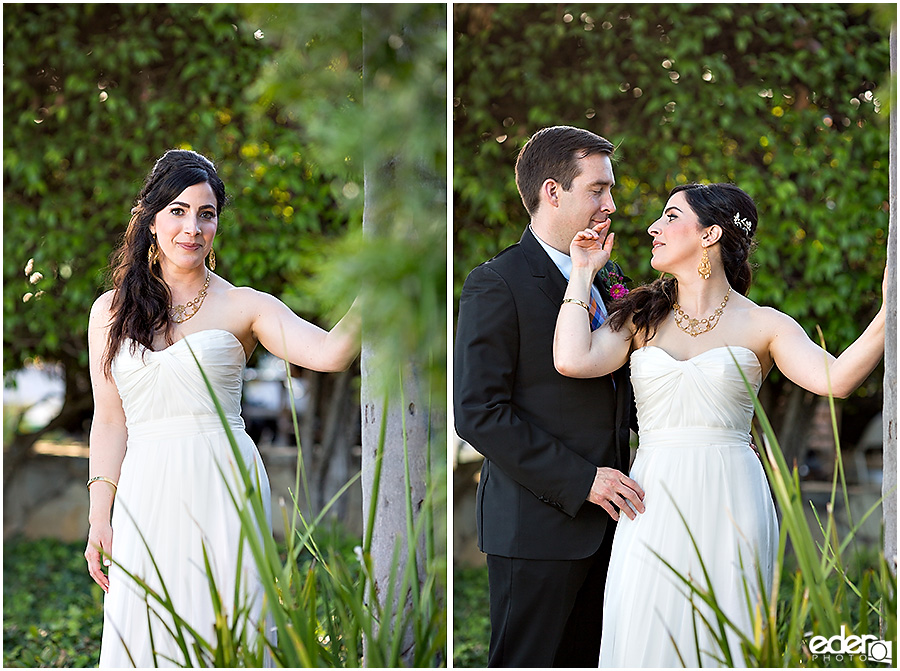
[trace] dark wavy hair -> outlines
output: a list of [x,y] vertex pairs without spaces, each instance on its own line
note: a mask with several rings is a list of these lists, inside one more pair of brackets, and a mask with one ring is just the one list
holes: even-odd
[[171,345],[171,322],[168,310],[171,299],[169,287],[158,273],[157,264],[148,264],[148,252],[155,238],[149,229],[156,215],[188,187],[207,182],[217,199],[217,214],[221,213],[226,201],[225,185],[219,177],[213,163],[204,156],[190,150],[169,150],[157,161],[144,182],[121,243],[110,258],[110,277],[114,292],[111,305],[111,319],[106,350],[103,356],[103,369],[106,376],[110,377],[112,362],[126,339],[131,339],[131,350],[133,354],[139,345],[151,350],[154,336],[159,331],[165,332],[166,340]]
[[542,129],[535,133],[522,148],[517,158],[515,169],[516,184],[524,205],[530,216],[534,216],[540,204],[540,188],[547,179],[554,179],[568,192],[571,188],[573,180],[579,175],[581,169],[578,160],[594,154],[605,154],[611,156],[614,151],[614,145],[606,139],[586,130],[568,126],[555,126]]
[[[697,216],[702,229],[718,224],[723,232],[718,243],[726,277],[731,288],[745,296],[752,283],[752,269],[748,259],[755,245],[754,238],[758,223],[757,209],[751,197],[733,184],[718,183],[709,185],[689,184],[676,187],[669,193],[669,198],[682,191],[688,204]],[[677,282],[675,278],[663,276],[651,283],[634,289],[610,306],[610,327],[615,331],[620,330],[631,315],[637,333],[643,333],[646,341],[652,339],[661,323],[666,319],[677,298]],[[740,219],[751,222],[749,233],[734,223],[736,213]]]

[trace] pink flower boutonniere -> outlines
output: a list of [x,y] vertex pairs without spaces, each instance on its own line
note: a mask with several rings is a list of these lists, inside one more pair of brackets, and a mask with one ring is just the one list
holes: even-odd
[[617,300],[626,296],[629,292],[626,283],[627,279],[615,269],[611,269],[603,268],[600,273],[601,281],[608,290],[609,295],[612,300]]
[[629,293],[628,289],[624,285],[620,283],[615,283],[610,288],[610,295],[612,299],[619,299],[624,297]]

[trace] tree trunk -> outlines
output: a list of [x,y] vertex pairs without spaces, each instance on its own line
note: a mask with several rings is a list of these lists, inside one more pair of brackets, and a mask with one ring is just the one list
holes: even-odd
[[[890,161],[889,165],[890,185],[890,213],[887,258],[889,280],[885,299],[887,307],[886,326],[883,426],[883,472],[884,552],[889,564],[896,574],[897,558],[897,401],[896,387],[897,365],[897,270],[896,259],[897,249],[896,230],[897,208],[897,113],[895,104],[891,104],[890,119]],[[891,63],[894,94],[896,85],[897,32],[895,24],[891,33]]]
[[[420,590],[425,578],[425,537],[421,534],[418,539],[409,537],[407,520],[411,513],[414,526],[423,508],[426,492],[426,448],[429,430],[429,414],[426,405],[418,400],[423,396],[416,373],[411,370],[403,376],[403,406],[398,398],[380,399],[373,396],[373,388],[366,380],[377,378],[377,371],[371,370],[372,356],[371,346],[364,345],[362,354],[363,386],[362,396],[363,418],[362,460],[363,480],[363,512],[366,517],[376,495],[371,551],[375,591],[382,607],[390,613],[410,609],[412,593],[410,587],[400,596],[399,589],[413,551]],[[411,665],[414,654],[413,630],[411,624],[403,634],[402,657],[407,665]],[[382,423],[386,424],[380,478],[376,492],[374,478]],[[388,592],[394,593],[394,604],[386,603]],[[365,534],[369,533],[369,519],[365,517]],[[394,626],[393,621],[386,621],[383,626]],[[409,543],[414,543],[416,547],[412,552]]]
[[25,463],[35,456],[32,447],[43,435],[56,430],[60,430],[70,433],[87,432],[85,422],[90,419],[93,404],[88,369],[77,366],[75,360],[65,358],[61,363],[64,376],[65,395],[62,407],[58,415],[43,428],[31,433],[24,434],[20,433],[17,426],[10,443],[4,446],[3,471],[4,491],[7,491],[7,485]]
[[[425,578],[426,560],[424,535],[410,537],[409,529],[415,527],[425,501],[428,465],[427,449],[431,420],[427,401],[428,389],[423,390],[415,361],[397,372],[375,370],[375,344],[367,340],[364,319],[361,360],[362,458],[362,481],[364,532],[366,539],[371,533],[371,553],[375,594],[385,613],[403,613],[411,607],[412,589],[421,590]],[[363,231],[367,237],[385,231],[389,213],[387,204],[391,191],[399,188],[393,175],[391,160],[367,156],[364,165],[364,198]],[[386,41],[390,33],[382,34],[385,21],[383,13],[364,5],[362,9],[363,41],[363,100],[372,80],[371,59],[377,44]],[[393,636],[402,635],[401,658],[404,665],[411,666],[416,652],[412,620],[404,632],[394,632]],[[409,561],[416,561],[416,584],[408,584],[404,594],[399,593]],[[384,424],[384,438],[379,481],[375,479],[382,426]],[[398,619],[395,615],[373,626],[394,628]],[[369,667],[371,657],[364,641],[364,656]],[[368,519],[372,505],[376,508],[373,520]],[[388,392],[378,381],[388,380]],[[387,603],[387,594],[393,594],[393,603]],[[395,157],[401,153],[398,147]]]

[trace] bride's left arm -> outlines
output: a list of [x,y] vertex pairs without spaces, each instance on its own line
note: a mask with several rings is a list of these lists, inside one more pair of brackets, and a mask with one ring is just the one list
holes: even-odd
[[260,292],[255,292],[251,322],[251,331],[262,346],[272,354],[305,368],[321,372],[338,372],[348,369],[360,351],[360,328],[361,318],[356,300],[343,317],[329,332],[301,318],[276,297]]
[[774,320],[777,325],[769,349],[775,363],[783,374],[798,385],[811,392],[824,396],[830,393],[837,398],[845,398],[861,385],[876,367],[884,355],[885,321],[885,306],[883,303],[880,310],[862,334],[838,357],[833,356],[814,343],[796,321],[784,314],[775,312]]

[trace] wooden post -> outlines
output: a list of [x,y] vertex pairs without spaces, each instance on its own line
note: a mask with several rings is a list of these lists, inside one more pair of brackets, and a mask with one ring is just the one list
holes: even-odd
[[[897,238],[897,119],[896,100],[892,100],[890,116],[890,155],[889,164],[890,186],[890,214],[887,257],[889,279],[886,298],[887,305],[886,326],[883,425],[883,474],[884,552],[889,564],[896,574],[897,564],[897,393],[896,385],[897,369]],[[897,37],[896,24],[892,27],[890,43],[892,80],[896,82]],[[892,89],[892,95],[896,96],[896,92]]]

